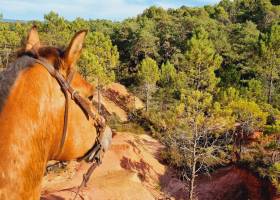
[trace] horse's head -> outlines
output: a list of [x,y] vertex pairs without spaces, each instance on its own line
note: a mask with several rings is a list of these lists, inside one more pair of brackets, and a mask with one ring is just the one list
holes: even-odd
[[87,154],[87,152],[94,152],[94,144],[100,144],[96,140],[98,130],[104,130],[99,132],[102,137],[98,138],[103,147],[106,149],[110,143],[112,134],[108,127],[99,129],[98,125],[104,124],[103,118],[99,116],[90,101],[94,91],[94,87],[87,82],[75,69],[75,64],[79,58],[87,31],[81,31],[76,34],[71,41],[66,50],[61,50],[57,48],[44,46],[40,44],[38,32],[34,26],[28,35],[27,42],[17,59],[6,69],[0,73],[0,192],[0,199],[38,199],[40,192],[40,185],[45,169],[47,161],[51,159],[60,160],[68,160],[83,157],[86,153],[91,159],[93,154]]
[[[82,157],[95,143],[97,135],[97,131],[94,125],[94,120],[90,118],[74,99],[71,99],[71,95],[69,93],[69,103],[66,102],[65,94],[62,89],[59,83],[46,69],[42,64],[36,62],[30,70],[37,74],[37,78],[45,77],[44,80],[45,99],[48,109],[46,109],[47,114],[45,117],[46,123],[48,134],[44,137],[49,137],[50,142],[49,159],[66,160]],[[31,56],[36,59],[40,58],[44,60],[56,69],[66,81],[71,75],[71,87],[76,91],[77,91],[87,105],[99,119],[104,119],[98,115],[97,112],[90,102],[94,92],[94,87],[85,80],[76,70],[76,63],[80,56],[87,31],[81,31],[75,34],[67,48],[63,50],[53,47],[47,47],[40,44],[39,36],[35,26],[33,27],[28,36],[26,45],[23,54]],[[67,129],[65,141],[62,149],[60,147],[63,136],[63,131],[66,122],[67,124]],[[68,104],[68,109],[67,119],[65,123],[65,104]],[[107,128],[108,135],[111,135],[111,130]],[[30,75],[31,73],[27,73],[26,76]]]

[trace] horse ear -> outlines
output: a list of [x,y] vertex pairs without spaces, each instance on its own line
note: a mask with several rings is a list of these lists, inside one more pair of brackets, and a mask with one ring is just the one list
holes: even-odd
[[73,38],[72,39],[67,49],[66,50],[64,59],[67,64],[67,66],[71,68],[76,62],[79,59],[82,49],[85,37],[87,34],[87,30],[84,30],[77,32]]
[[37,29],[38,28],[34,25],[31,29],[28,35],[27,40],[25,47],[25,51],[33,51],[38,52],[36,51],[40,48],[40,44],[39,35]]

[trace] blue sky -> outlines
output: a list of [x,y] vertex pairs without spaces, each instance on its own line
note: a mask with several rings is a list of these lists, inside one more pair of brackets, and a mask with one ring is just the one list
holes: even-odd
[[33,19],[42,20],[44,15],[45,14],[51,11],[55,11],[67,19],[72,20],[77,17],[81,17],[87,19],[102,19],[121,20],[126,18],[135,16],[143,11],[143,10],[152,5],[160,6],[166,8],[175,8],[179,7],[183,5],[188,6],[201,6],[209,4],[216,4],[219,0],[150,0],[46,0],[0,0],[0,11],[6,19],[12,19],[31,20]]

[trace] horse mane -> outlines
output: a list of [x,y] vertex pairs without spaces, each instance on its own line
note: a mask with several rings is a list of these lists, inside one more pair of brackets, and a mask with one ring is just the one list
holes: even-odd
[[7,68],[0,72],[0,111],[1,111],[6,100],[9,94],[10,90],[17,78],[19,73],[24,69],[29,67],[33,65],[34,63],[34,59],[31,57],[27,56],[24,56],[17,58],[14,62],[10,63]]
[[0,113],[8,96],[11,88],[14,84],[17,79],[18,76],[21,71],[29,67],[33,66],[34,62],[34,58],[42,57],[47,58],[51,56],[55,58],[54,63],[51,63],[56,67],[54,68],[58,68],[60,64],[60,59],[63,55],[65,53],[61,49],[52,47],[44,47],[40,48],[37,54],[30,52],[19,51],[17,54],[17,57],[14,62],[10,63],[7,68],[0,72]]

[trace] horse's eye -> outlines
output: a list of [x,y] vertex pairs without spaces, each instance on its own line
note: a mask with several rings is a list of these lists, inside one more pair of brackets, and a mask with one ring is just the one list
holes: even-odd
[[92,95],[87,98],[91,101],[92,101],[93,97],[93,95]]

